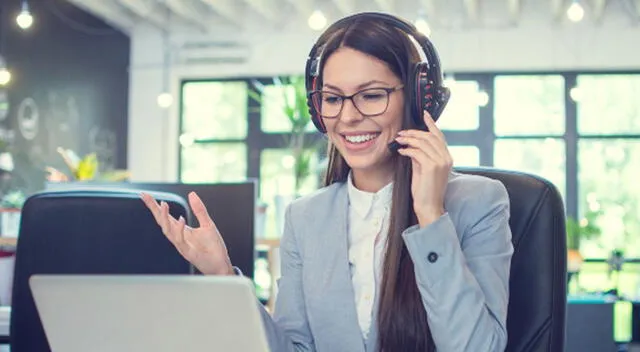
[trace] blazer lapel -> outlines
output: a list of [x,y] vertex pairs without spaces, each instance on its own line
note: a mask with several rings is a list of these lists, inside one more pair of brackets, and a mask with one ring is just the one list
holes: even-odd
[[348,235],[347,231],[348,201],[346,187],[342,186],[337,188],[334,196],[324,205],[328,209],[315,219],[318,228],[308,230],[321,232],[322,236],[315,236],[315,246],[317,250],[313,256],[309,274],[315,276],[309,280],[310,290],[307,292],[314,292],[313,305],[323,313],[316,315],[318,332],[322,332],[323,338],[332,339],[336,336],[341,336],[341,346],[335,351],[365,351],[365,347],[358,321],[348,255]]

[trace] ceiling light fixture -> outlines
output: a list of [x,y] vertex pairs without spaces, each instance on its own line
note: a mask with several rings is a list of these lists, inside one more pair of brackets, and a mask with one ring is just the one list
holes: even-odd
[[570,21],[575,22],[580,22],[584,17],[585,12],[583,7],[578,0],[574,0],[568,8],[567,11],[567,16]]
[[27,1],[26,0],[22,2],[22,7],[21,11],[16,18],[16,22],[21,29],[25,30],[31,27],[33,23],[33,16],[31,15]]
[[308,24],[310,28],[317,31],[321,30],[325,27],[327,23],[327,19],[323,13],[323,12],[319,10],[315,10],[310,16],[308,20]]
[[0,54],[0,86],[4,86],[8,84],[11,80],[11,74],[7,67],[6,62],[2,56]]
[[166,92],[162,92],[164,93],[159,94],[157,98],[157,103],[160,108],[166,109],[170,107],[173,103],[173,98],[171,94]]

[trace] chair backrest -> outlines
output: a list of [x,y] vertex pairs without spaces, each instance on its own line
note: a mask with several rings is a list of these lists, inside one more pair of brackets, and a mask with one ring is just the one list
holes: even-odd
[[511,211],[510,225],[512,232],[514,249],[510,278],[510,297],[508,311],[508,342],[507,351],[528,352],[555,352],[564,350],[567,295],[565,210],[561,196],[556,187],[548,181],[540,177],[525,173],[487,168],[456,168],[457,172],[480,175],[501,181],[505,186],[510,197]]
[[[74,191],[48,191],[33,195],[24,204],[15,261],[10,332],[11,352],[50,351],[33,299],[28,282],[31,274],[192,274],[193,270],[190,264],[183,259],[162,233],[151,214],[135,191],[115,190],[78,190]],[[188,220],[191,216],[185,201],[178,196],[164,193],[154,193],[157,199],[166,201],[170,207],[170,212],[174,217],[183,216]]]

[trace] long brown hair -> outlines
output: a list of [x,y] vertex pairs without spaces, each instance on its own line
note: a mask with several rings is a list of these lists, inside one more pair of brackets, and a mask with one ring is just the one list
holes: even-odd
[[[411,162],[409,158],[396,155],[393,162],[395,168],[389,229],[380,288],[377,323],[379,351],[387,352],[406,351],[422,352],[435,350],[421,296],[416,283],[413,264],[401,235],[404,230],[417,223],[417,217],[413,209],[413,201],[411,191]],[[349,47],[374,57],[384,62],[406,84],[411,65],[420,59],[415,47],[406,34],[396,29],[372,19],[361,19],[346,26],[326,33],[318,39],[322,46],[321,73],[326,59],[336,50],[341,47]],[[324,181],[325,185],[346,181],[350,168],[333,144],[329,142],[327,154],[328,158],[328,166]],[[402,129],[415,128],[408,102],[412,92],[404,89],[405,101]]]

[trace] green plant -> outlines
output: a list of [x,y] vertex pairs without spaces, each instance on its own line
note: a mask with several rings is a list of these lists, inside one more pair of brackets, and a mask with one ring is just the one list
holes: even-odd
[[2,197],[1,202],[2,206],[6,208],[22,208],[26,198],[23,192],[19,190],[15,190],[9,192]]
[[[309,141],[307,128],[311,121],[311,117],[307,105],[307,97],[304,77],[300,76],[292,76],[288,77],[274,77],[273,84],[280,87],[283,114],[287,117],[290,123],[290,130],[285,142],[294,159],[295,194],[298,194],[303,182],[313,173],[312,160],[314,155],[318,150],[320,143],[314,143]],[[256,80],[253,84],[254,89],[249,89],[249,97],[259,103],[261,103],[265,86]]]
[[583,239],[590,239],[600,235],[601,234],[601,230],[597,223],[598,218],[601,214],[601,210],[593,210],[589,209],[585,213],[583,217],[580,221],[576,221],[573,217],[569,216],[566,219],[567,245],[567,249],[579,250],[580,246],[580,241]]

